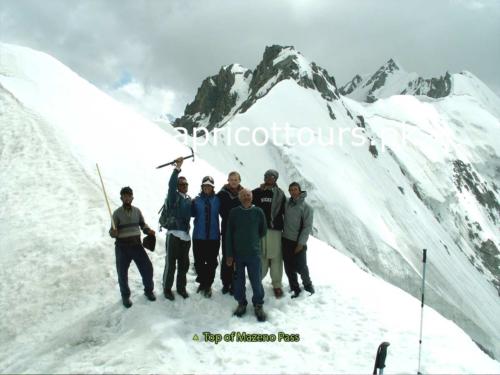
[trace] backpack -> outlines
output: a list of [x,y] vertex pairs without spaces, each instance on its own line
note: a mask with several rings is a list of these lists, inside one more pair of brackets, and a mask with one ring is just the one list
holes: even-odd
[[[165,202],[161,207],[158,213],[160,215],[159,220],[159,227],[160,225],[159,231],[161,232],[162,228],[168,229],[168,226],[173,224],[176,222],[176,218],[172,215],[168,216],[168,210]],[[177,193],[175,201],[171,209],[177,208],[179,204],[181,199],[179,195]]]
[[165,208],[165,204],[163,204],[158,212],[159,216],[160,214],[159,221],[159,229],[160,233],[162,229],[163,228],[167,229],[168,220],[167,219],[167,211]]

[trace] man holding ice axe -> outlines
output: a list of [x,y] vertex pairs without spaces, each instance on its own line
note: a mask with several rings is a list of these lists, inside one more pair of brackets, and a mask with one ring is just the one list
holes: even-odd
[[159,166],[158,168],[171,164],[176,164],[169,181],[168,193],[163,208],[166,213],[166,222],[161,224],[167,229],[166,246],[166,258],[163,276],[163,290],[165,298],[169,300],[174,300],[172,289],[177,262],[177,270],[176,287],[177,293],[184,298],[188,298],[189,296],[186,290],[186,275],[189,269],[189,251],[191,244],[191,239],[189,234],[191,214],[191,198],[187,195],[188,187],[188,183],[185,177],[179,176],[184,159],[188,158],[179,157],[173,163],[169,163]]

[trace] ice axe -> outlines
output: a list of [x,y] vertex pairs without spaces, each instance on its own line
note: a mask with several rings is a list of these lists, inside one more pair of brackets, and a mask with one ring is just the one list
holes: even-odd
[[[176,160],[173,160],[173,161],[157,166],[156,169],[158,169],[166,166],[175,164]],[[191,151],[191,155],[184,157],[183,156],[183,160],[190,159],[188,158],[193,158],[193,163],[194,161],[194,152],[192,148],[190,147],[189,147]]]

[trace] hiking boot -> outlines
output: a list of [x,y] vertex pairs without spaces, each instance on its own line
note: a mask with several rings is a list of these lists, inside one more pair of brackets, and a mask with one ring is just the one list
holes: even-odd
[[173,301],[175,297],[174,296],[171,290],[169,289],[164,289],[164,297],[169,300]]
[[223,285],[222,292],[222,294],[226,294],[229,293],[230,287],[229,285]]
[[267,317],[263,309],[263,306],[261,305],[255,305],[254,308],[254,312],[256,317],[259,322],[265,322]]
[[149,292],[145,292],[144,294],[149,301],[156,301],[156,297],[153,291],[147,291]]
[[133,305],[132,301],[131,301],[129,296],[125,296],[127,297],[122,297],[122,302],[124,306],[124,307],[129,308]]
[[278,299],[282,297],[283,295],[283,290],[280,288],[275,288],[273,289],[275,297]]
[[205,287],[200,284],[197,289],[197,293],[203,292],[205,291]]
[[185,299],[187,299],[189,296],[186,290],[184,289],[182,290],[177,290],[177,293],[183,297]]
[[304,286],[304,290],[312,294],[316,293],[315,292],[315,290],[312,284],[308,284],[310,285]]
[[301,290],[299,289],[296,289],[292,290],[292,292],[293,293],[291,297],[292,299],[295,298],[299,297],[299,296],[301,292]]
[[205,288],[203,293],[206,298],[211,298],[212,294],[212,288],[210,287],[206,287],[208,288]]
[[236,310],[234,311],[234,315],[238,316],[236,317],[241,317],[246,313],[246,309],[247,305],[242,303],[239,303]]
[[234,294],[234,289],[232,285],[229,287],[229,294],[233,296]]

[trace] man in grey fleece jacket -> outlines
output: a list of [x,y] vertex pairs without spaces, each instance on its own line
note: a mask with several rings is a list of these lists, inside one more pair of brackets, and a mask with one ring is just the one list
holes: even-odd
[[285,272],[288,278],[290,287],[293,293],[292,298],[298,297],[301,291],[298,281],[297,273],[300,274],[304,289],[312,294],[315,291],[310,278],[306,255],[308,238],[312,231],[313,219],[313,209],[305,202],[306,192],[301,190],[300,185],[296,182],[292,182],[289,187],[290,199],[285,203],[284,220],[284,225],[282,242],[283,256]]

